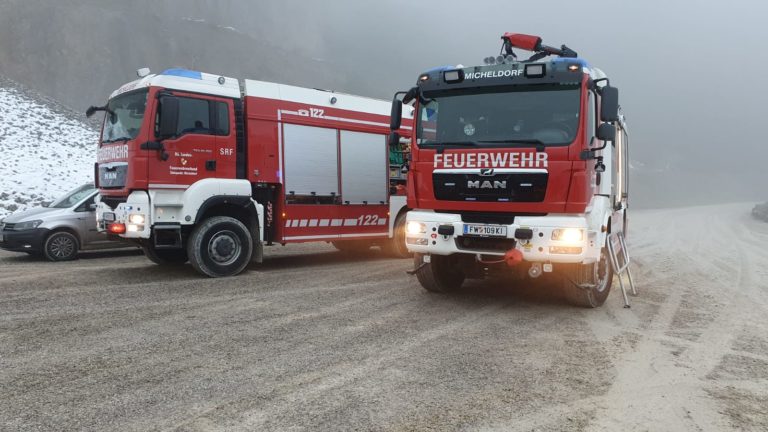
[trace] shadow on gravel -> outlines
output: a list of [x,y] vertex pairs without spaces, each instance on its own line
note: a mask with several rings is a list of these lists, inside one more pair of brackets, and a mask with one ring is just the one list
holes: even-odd
[[[89,260],[109,258],[117,258],[131,256],[142,256],[143,252],[137,248],[130,248],[126,249],[116,249],[93,251],[84,251],[79,253],[77,259],[72,262],[76,262],[79,260]],[[22,253],[9,252],[9,255],[3,256],[0,260],[2,261],[14,263],[54,263],[44,258],[42,255],[33,255],[21,252]]]
[[410,263],[409,259],[399,259],[390,257],[378,250],[370,250],[370,251],[350,253],[337,251],[321,252],[276,256],[266,256],[262,264],[254,264],[249,267],[250,270],[267,271],[291,269],[320,266],[334,264],[348,264],[365,262],[384,261],[401,262],[405,263],[403,270],[409,270]]
[[502,302],[561,306],[567,308],[575,307],[568,304],[560,291],[559,282],[556,278],[543,277],[536,280],[510,280],[504,279],[470,280],[464,283],[461,289],[455,292],[435,295],[460,302],[491,300],[497,302]]

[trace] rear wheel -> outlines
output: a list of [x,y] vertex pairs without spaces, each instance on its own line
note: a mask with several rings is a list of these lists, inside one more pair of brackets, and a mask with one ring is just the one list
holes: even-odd
[[232,276],[238,274],[244,270],[250,261],[253,251],[253,240],[249,231],[243,223],[236,219],[226,216],[216,216],[205,220],[192,231],[187,246],[187,254],[192,265],[197,271],[210,277],[219,277]]
[[51,261],[67,261],[75,259],[79,250],[79,242],[76,236],[71,233],[64,231],[59,231],[51,234],[47,237],[44,243],[43,252],[45,258]]
[[390,255],[397,258],[409,258],[411,255],[406,246],[406,234],[405,230],[406,220],[406,214],[404,213],[396,218],[393,229],[393,236],[382,248],[386,254]]
[[185,264],[188,260],[187,251],[184,249],[158,249],[151,245],[143,245],[142,248],[145,256],[154,263],[159,265],[176,264]]
[[420,254],[414,254],[414,264],[417,269],[416,274],[418,280],[424,289],[431,292],[447,292],[454,291],[460,288],[464,281],[466,276],[457,265],[453,256],[430,255],[428,264],[424,262],[424,255]]
[[585,265],[576,265],[567,269],[563,275],[561,282],[563,293],[569,303],[578,306],[588,308],[595,308],[601,306],[607,298],[611,288],[613,276],[613,270],[609,260],[607,249],[603,248],[601,252],[600,260],[596,263]]

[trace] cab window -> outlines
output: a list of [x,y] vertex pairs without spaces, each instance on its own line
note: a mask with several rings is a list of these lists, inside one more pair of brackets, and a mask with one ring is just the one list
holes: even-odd
[[[189,97],[177,97],[179,104],[178,124],[175,135],[177,137],[189,134],[216,135],[225,136],[230,135],[230,128],[229,103]],[[155,121],[155,128],[156,134],[159,129],[159,111]]]

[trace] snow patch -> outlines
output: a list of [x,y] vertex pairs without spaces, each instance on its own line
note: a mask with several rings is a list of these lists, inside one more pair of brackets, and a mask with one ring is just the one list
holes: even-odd
[[3,79],[0,83],[0,219],[15,211],[37,206],[46,201],[51,201],[68,191],[93,179],[93,166],[98,133],[84,122],[74,119],[72,113],[65,114],[38,100],[39,98]]

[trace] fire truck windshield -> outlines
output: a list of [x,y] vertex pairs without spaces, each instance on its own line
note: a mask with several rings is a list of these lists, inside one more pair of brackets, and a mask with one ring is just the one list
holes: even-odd
[[459,90],[451,90],[425,93],[418,115],[417,144],[421,147],[456,145],[493,146],[502,146],[517,143],[534,143],[546,145],[567,145],[575,139],[579,123],[580,85],[548,85],[525,85]]
[[146,107],[147,96],[148,92],[145,90],[141,91],[129,93],[118,96],[109,101],[102,135],[102,143],[108,143],[117,141],[134,139],[137,135],[141,127]]

